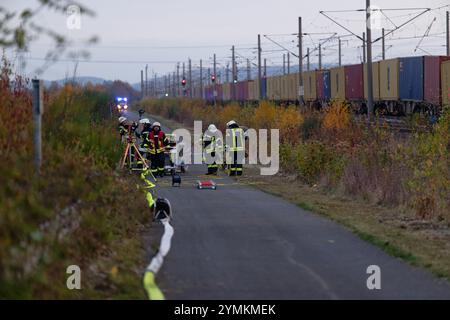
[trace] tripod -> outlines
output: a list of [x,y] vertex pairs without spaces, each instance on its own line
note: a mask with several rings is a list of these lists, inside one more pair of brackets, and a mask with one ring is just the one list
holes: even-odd
[[[128,161],[128,166],[130,171],[147,171],[149,168],[147,161],[142,155],[137,147],[135,143],[135,139],[133,133],[131,133],[131,129],[129,129],[127,140],[127,144],[121,159],[121,169],[123,169]],[[136,157],[137,160],[142,162],[142,168],[133,167],[133,163]],[[157,180],[150,171],[150,173],[155,181]]]

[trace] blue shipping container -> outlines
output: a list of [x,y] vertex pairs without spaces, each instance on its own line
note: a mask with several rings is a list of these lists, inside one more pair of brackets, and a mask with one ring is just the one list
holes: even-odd
[[261,94],[263,99],[264,99],[268,96],[266,96],[267,90],[267,82],[266,78],[263,77],[261,80]]
[[324,71],[323,74],[323,93],[325,98],[327,99],[331,99],[331,88],[330,75],[330,71]]
[[423,83],[424,78],[423,73],[424,70],[423,65],[424,61],[423,57],[408,57],[404,58],[399,58],[399,96],[400,100],[404,100],[423,101]]

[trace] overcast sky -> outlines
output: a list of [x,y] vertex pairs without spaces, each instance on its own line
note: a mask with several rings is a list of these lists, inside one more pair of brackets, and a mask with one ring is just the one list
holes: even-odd
[[[296,36],[289,35],[298,31],[298,16],[303,16],[303,32],[312,33],[304,38],[305,47],[313,47],[335,32],[342,36],[349,33],[318,13],[321,10],[362,9],[366,1],[360,0],[337,1],[333,0],[302,1],[298,0],[233,0],[219,1],[203,0],[167,0],[163,1],[143,0],[95,0],[81,2],[96,13],[95,17],[81,16],[81,30],[69,30],[66,26],[67,16],[47,11],[41,11],[37,19],[78,43],[83,39],[96,35],[101,40],[90,48],[90,62],[80,62],[77,71],[79,76],[96,76],[108,79],[119,79],[131,82],[139,82],[141,69],[148,63],[150,76],[153,72],[161,74],[175,71],[176,61],[184,62],[190,57],[195,68],[201,58],[205,68],[211,67],[212,55],[216,53],[219,66],[225,66],[231,57],[231,45],[236,45],[239,66],[245,67],[245,58],[250,58],[255,64],[257,33],[263,34],[295,52]],[[445,12],[449,7],[427,13],[409,25],[387,38],[387,57],[445,53]],[[42,58],[51,46],[50,39],[43,37],[36,41],[24,55],[27,62],[26,73],[31,76],[38,66],[43,64]],[[378,0],[371,3],[381,8],[435,8],[449,4],[444,0]],[[362,12],[328,13],[357,34],[364,32],[365,17]],[[343,61],[348,64],[361,62],[361,42],[354,37],[343,37]],[[406,11],[386,11],[380,20],[380,26],[392,29],[394,24],[399,25],[421,11],[419,10]],[[75,62],[64,60],[52,65],[41,77],[47,79],[60,79],[73,72]],[[263,36],[263,57],[267,58],[268,65],[281,65],[283,51]],[[336,40],[324,44],[323,63],[329,66],[338,62]],[[2,0],[2,6],[19,10],[27,6],[36,5],[37,1],[15,0]],[[436,20],[432,25],[429,37],[422,42],[419,49],[414,51],[421,38],[401,39],[422,36],[435,16]],[[380,42],[374,45],[374,57],[380,56]],[[9,49],[7,53],[13,60],[17,55]],[[312,54],[311,63],[316,62],[317,57]],[[380,35],[380,30],[375,30],[374,38]],[[78,44],[71,49],[81,49]]]

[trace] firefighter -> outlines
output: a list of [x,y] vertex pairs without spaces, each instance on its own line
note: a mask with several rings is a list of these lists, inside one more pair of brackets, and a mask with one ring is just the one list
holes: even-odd
[[126,124],[127,119],[125,117],[121,116],[118,120],[119,122],[118,129],[121,137],[121,141],[124,142],[126,139],[128,132],[128,130]]
[[237,122],[232,120],[227,123],[226,140],[226,150],[228,154],[227,163],[228,161],[229,175],[231,176],[242,175],[243,171],[244,154],[245,144],[244,130],[240,128]]
[[165,154],[164,155],[165,148],[168,144],[168,140],[165,134],[161,129],[161,126],[159,122],[154,122],[152,128],[152,129],[149,135],[149,142],[150,146],[149,150],[151,162],[151,171],[154,176],[158,176],[162,177],[164,176]]
[[[140,140],[139,150],[144,159],[148,159],[149,155],[148,154],[150,143],[149,137],[151,130],[151,123],[149,119],[145,118],[142,119],[138,121],[142,126],[140,133],[136,133],[136,135]],[[139,159],[138,164],[139,167],[143,167],[143,163]]]
[[206,155],[205,160],[207,163],[207,175],[217,174],[218,170],[218,165],[215,160],[216,154],[220,154],[222,150],[223,143],[220,137],[216,137],[216,133],[219,132],[214,124],[210,124],[207,131],[203,137],[203,147]]

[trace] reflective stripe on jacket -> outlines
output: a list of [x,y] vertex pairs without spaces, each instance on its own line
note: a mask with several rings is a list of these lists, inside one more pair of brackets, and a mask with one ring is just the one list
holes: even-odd
[[[244,133],[243,129],[239,128],[232,128],[227,130],[227,141],[226,139],[227,144],[227,150],[230,151],[243,151],[245,146]],[[231,145],[228,145],[230,143],[231,141]],[[231,132],[231,136],[230,138],[230,134]]]
[[[156,137],[154,131],[151,131],[149,135],[150,151],[152,154],[164,152],[165,148],[165,147],[168,143],[168,140],[164,132],[160,131],[158,133]],[[155,140],[157,141],[157,145],[155,144]]]

